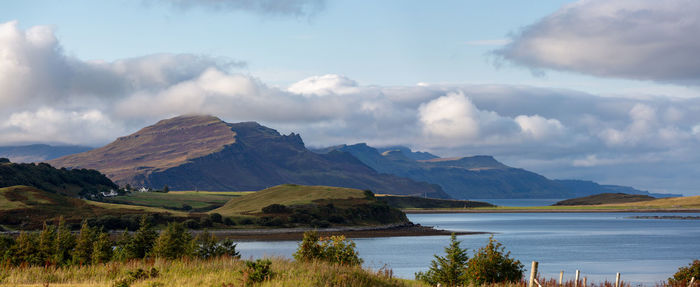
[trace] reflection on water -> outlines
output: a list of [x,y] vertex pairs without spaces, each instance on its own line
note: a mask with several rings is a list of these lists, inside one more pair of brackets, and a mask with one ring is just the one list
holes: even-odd
[[[660,215],[655,213],[634,214],[624,213],[531,213],[525,214],[512,213],[508,214],[418,214],[408,215],[411,221],[444,229],[459,231],[482,231],[493,232],[496,239],[504,244],[514,257],[522,261],[527,268],[531,260],[540,261],[540,273],[548,277],[558,277],[559,271],[564,269],[566,278],[572,278],[577,268],[592,281],[613,280],[616,272],[621,272],[623,280],[647,285],[667,279],[681,266],[685,266],[694,259],[700,258],[700,220],[627,219],[633,215]],[[416,271],[426,270],[435,253],[441,254],[449,240],[448,236],[376,238],[355,239],[360,255],[365,261],[365,266],[377,269],[387,264],[398,277],[411,278]],[[240,242],[239,247],[243,258],[269,256],[291,257],[299,242],[293,241],[271,242]],[[474,250],[484,245],[490,235],[467,235],[457,237],[464,242],[461,246]],[[699,214],[687,214],[695,217]]]

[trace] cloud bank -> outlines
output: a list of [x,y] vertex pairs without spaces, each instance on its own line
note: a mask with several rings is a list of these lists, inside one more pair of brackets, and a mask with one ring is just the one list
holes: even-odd
[[575,91],[507,85],[461,85],[369,86],[340,75],[321,75],[303,79],[287,87],[269,86],[252,76],[235,71],[242,63],[213,57],[185,54],[159,54],[108,62],[86,61],[66,55],[51,29],[39,26],[23,30],[14,22],[0,24],[0,132],[0,145],[36,143],[61,143],[99,146],[164,118],[190,113],[213,114],[229,122],[257,121],[286,133],[293,132],[301,133],[307,145],[318,147],[346,143],[366,142],[376,146],[403,145],[445,156],[491,154],[511,165],[535,170],[553,178],[585,178],[609,183],[628,184],[653,190],[693,193],[700,182],[696,175],[700,167],[700,156],[696,151],[700,138],[700,99],[678,99],[667,97],[602,97]]
[[656,1],[652,0],[585,0],[566,5],[552,14],[525,28],[514,36],[511,43],[494,53],[514,63],[535,69],[549,69],[578,72],[603,77],[609,77],[689,84],[695,85],[700,84],[700,59],[696,55],[700,47],[700,39],[696,36],[700,28],[700,22],[697,17],[700,13],[700,2],[689,0]]

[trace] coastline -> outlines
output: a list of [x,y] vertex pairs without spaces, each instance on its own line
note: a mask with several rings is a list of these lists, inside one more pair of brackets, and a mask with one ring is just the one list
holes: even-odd
[[[301,240],[305,231],[316,230],[320,236],[344,235],[348,238],[366,238],[389,237],[420,236],[445,236],[453,234],[460,235],[486,234],[489,232],[457,232],[439,229],[429,226],[424,226],[417,224],[402,224],[400,225],[391,225],[360,227],[343,227],[316,229],[310,228],[291,228],[235,230],[211,230],[209,232],[221,238],[227,238],[245,241],[272,241]],[[194,234],[203,231],[193,231]]]
[[577,209],[573,208],[561,209],[554,208],[550,209],[538,208],[507,208],[499,209],[496,208],[492,209],[403,209],[402,211],[407,214],[418,214],[441,213],[700,213],[700,209],[686,209],[682,208],[666,209],[662,208],[658,209],[642,209],[638,208],[618,209],[619,208],[611,209]]

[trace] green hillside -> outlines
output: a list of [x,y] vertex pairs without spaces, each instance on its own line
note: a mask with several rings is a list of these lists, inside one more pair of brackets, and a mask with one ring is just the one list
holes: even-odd
[[40,228],[44,221],[53,221],[62,216],[68,223],[78,223],[84,219],[96,218],[102,216],[112,216],[121,217],[129,215],[152,214],[158,213],[182,216],[187,214],[156,208],[112,204],[89,201],[40,190],[36,188],[27,186],[14,186],[10,187],[0,188],[0,225],[7,227],[21,229],[33,229]]
[[273,204],[279,204],[287,206],[310,204],[318,200],[345,199],[363,199],[365,196],[363,191],[358,189],[323,186],[307,186],[299,185],[285,184],[276,186],[253,193],[237,198],[232,199],[223,206],[212,211],[224,215],[251,214],[262,212],[262,208]]
[[218,213],[224,216],[258,216],[260,225],[293,227],[300,226],[325,227],[333,225],[371,225],[405,223],[409,222],[404,213],[397,209],[389,206],[386,202],[378,200],[372,192],[355,189],[324,186],[309,186],[286,184],[273,187],[232,199],[222,207],[211,211],[211,213]]
[[222,206],[227,203],[230,199],[244,195],[253,192],[222,192],[200,191],[171,191],[167,193],[155,192],[134,192],[121,196],[103,199],[104,202],[113,203],[163,208],[172,210],[195,211],[208,211]]

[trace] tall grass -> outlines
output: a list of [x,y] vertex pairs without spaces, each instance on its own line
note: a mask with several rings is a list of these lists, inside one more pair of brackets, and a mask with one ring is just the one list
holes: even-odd
[[[139,269],[148,270],[156,267],[159,276],[136,281],[130,286],[244,286],[244,261],[226,257],[222,257],[207,260],[182,258],[175,260],[134,260],[126,262],[113,262],[86,266],[50,267],[0,267],[0,286],[113,286],[118,281],[128,277],[129,273]],[[357,267],[351,267],[321,262],[302,263],[280,258],[272,258],[272,270],[274,274],[271,280],[259,283],[253,286],[427,286],[420,282],[393,278],[390,271],[373,271]]]

